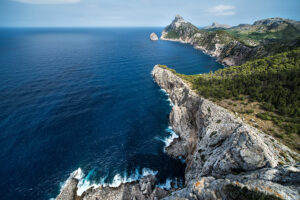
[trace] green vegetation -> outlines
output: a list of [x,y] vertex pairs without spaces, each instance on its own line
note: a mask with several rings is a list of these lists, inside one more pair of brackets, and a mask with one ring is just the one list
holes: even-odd
[[237,29],[237,28],[225,30],[236,37],[243,39],[252,39],[258,41],[264,40],[266,39],[287,40],[295,39],[300,37],[300,33],[299,32],[294,26],[290,24],[286,24],[286,25],[287,26],[280,30],[276,30],[270,29],[269,31],[266,27],[260,26],[259,27],[260,29],[265,28],[267,29],[264,31],[259,30],[258,27],[255,26],[246,30],[247,31]]
[[170,32],[169,30],[166,36],[166,38],[179,38],[179,35],[176,31],[172,30]]
[[[182,23],[180,26],[174,29],[172,28],[174,27],[166,27],[166,29],[167,33],[166,38],[173,39],[177,39],[182,36],[187,37],[191,37],[196,33],[200,32],[200,30],[195,26],[190,23]],[[186,31],[189,30],[188,32]]]
[[235,66],[219,70],[214,73],[187,76],[185,75],[180,75],[185,79],[192,83],[194,88],[203,96],[207,98],[211,97],[219,99],[226,98],[239,98],[241,94],[248,95],[251,101],[265,102],[262,105],[264,109],[272,112],[277,111],[282,115],[287,115],[295,117],[300,117],[300,49],[289,51],[290,52],[283,53],[257,60],[248,62],[240,66]]
[[[271,120],[286,134],[282,135],[277,133],[274,135],[283,139],[286,137],[295,137],[294,144],[290,145],[299,150],[298,144],[300,135],[300,47],[298,49],[282,53],[248,62],[240,66],[229,67],[205,74],[195,75],[188,75],[176,74],[180,77],[191,83],[193,89],[197,91],[199,95],[216,101],[225,99],[240,100],[247,98],[249,102],[260,102],[261,108],[266,111],[255,115],[262,120]],[[252,110],[246,110],[244,113],[251,114],[255,112]],[[173,69],[172,73],[177,73]]]
[[[276,196],[274,195],[266,194],[257,190],[250,190],[246,187],[241,187],[237,185],[229,184],[225,186],[225,190],[228,192],[226,193],[230,196],[227,198],[234,200],[282,200],[281,195],[275,192]],[[267,189],[270,190],[272,189]]]

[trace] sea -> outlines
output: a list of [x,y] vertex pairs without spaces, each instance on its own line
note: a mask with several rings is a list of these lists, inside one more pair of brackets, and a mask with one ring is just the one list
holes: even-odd
[[151,41],[148,36],[154,31],[159,37],[163,27],[151,28],[0,28],[0,199],[34,200],[55,198],[72,172],[76,170],[81,172],[81,178],[78,186],[80,194],[92,185],[104,185],[117,186],[121,183],[136,180],[148,174],[156,174],[159,186],[164,188],[180,186],[184,183],[185,160],[171,158],[165,153],[164,149],[176,135],[170,127],[168,119],[172,106],[167,94],[154,82],[151,73],[155,64],[164,64],[182,74],[194,74],[214,71],[223,67],[213,58],[195,49],[190,45],[167,41]]

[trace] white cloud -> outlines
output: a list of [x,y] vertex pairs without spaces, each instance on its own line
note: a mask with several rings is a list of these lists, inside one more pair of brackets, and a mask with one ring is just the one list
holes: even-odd
[[23,3],[34,4],[68,4],[77,3],[81,1],[82,0],[13,0],[15,1]]
[[219,16],[223,16],[234,15],[235,13],[235,6],[228,5],[224,5],[220,4],[221,5],[218,5],[209,9],[209,12],[212,14]]

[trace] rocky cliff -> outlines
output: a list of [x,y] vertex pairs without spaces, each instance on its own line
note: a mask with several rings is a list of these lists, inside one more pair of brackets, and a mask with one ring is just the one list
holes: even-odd
[[166,152],[173,157],[183,157],[186,161],[187,166],[185,173],[185,178],[187,187],[173,193],[167,199],[185,198],[190,199],[243,199],[241,190],[247,191],[248,195],[244,199],[250,199],[251,195],[258,197],[268,195],[273,198],[292,199],[299,199],[300,167],[295,160],[299,155],[277,141],[272,137],[245,123],[236,116],[225,109],[220,107],[208,100],[200,97],[190,89],[189,85],[169,70],[156,65],[153,70],[152,75],[159,86],[167,91],[171,100],[174,105],[170,114],[170,124],[179,137],[172,142],[170,146],[166,148]]
[[[281,19],[281,21],[276,18],[278,20],[273,19],[257,21],[252,25],[243,25],[224,30],[217,30],[213,31],[201,30],[192,24],[184,20],[181,16],[177,15],[170,25],[169,25],[162,31],[161,40],[179,41],[177,42],[188,43],[208,54],[215,57],[219,62],[229,66],[240,65],[249,60],[266,56],[271,55],[293,47],[299,45],[298,39],[300,35],[299,29],[297,28],[299,23],[295,21],[291,21]],[[292,38],[289,40],[286,38]]]
[[80,171],[76,171],[69,177],[56,200],[156,200],[160,199],[169,200],[217,200],[221,199],[228,200],[284,199],[291,200],[298,200],[300,189],[300,170],[299,155],[280,143],[274,138],[245,123],[232,113],[208,100],[201,97],[191,90],[188,84],[167,68],[157,64],[152,71],[152,75],[157,84],[167,92],[173,104],[169,119],[171,126],[178,136],[165,150],[171,156],[178,158],[184,158],[186,162],[185,177],[185,186],[179,189],[167,191],[156,186],[156,178],[152,175],[148,175],[137,181],[122,184],[117,187],[101,186],[91,187],[80,195],[77,195],[78,185],[81,178]]

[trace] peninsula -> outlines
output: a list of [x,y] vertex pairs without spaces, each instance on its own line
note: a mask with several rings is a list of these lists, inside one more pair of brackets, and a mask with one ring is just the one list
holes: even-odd
[[[299,136],[299,100],[300,52],[299,48],[300,22],[278,18],[272,18],[258,21],[251,25],[244,24],[233,27],[222,27],[222,30],[199,29],[179,16],[176,16],[172,23],[166,27],[162,33],[161,39],[188,43],[208,54],[215,57],[220,62],[229,67],[219,70],[214,73],[195,75],[182,75],[164,65],[155,65],[152,71],[152,75],[156,83],[167,92],[173,105],[169,118],[170,125],[178,137],[173,140],[165,149],[167,154],[175,158],[183,158],[186,163],[184,187],[177,189],[173,188],[168,191],[157,186],[155,176],[149,175],[137,181],[127,183],[123,183],[116,187],[103,186],[91,187],[79,196],[77,192],[77,185],[80,179],[79,171],[72,173],[56,199],[60,200],[64,199],[133,200],[205,200],[209,199],[242,200],[270,199],[275,200],[299,200],[300,173]],[[262,124],[272,125],[266,127]]]

